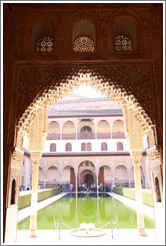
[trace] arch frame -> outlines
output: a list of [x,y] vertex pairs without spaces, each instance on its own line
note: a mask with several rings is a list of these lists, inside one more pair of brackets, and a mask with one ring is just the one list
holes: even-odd
[[100,169],[102,167],[107,166],[110,170],[111,173],[111,165],[107,164],[105,164],[101,163],[100,165],[99,163],[98,169]]
[[[88,174],[92,175],[92,176],[94,179],[95,181],[95,176],[96,174],[93,170],[89,169],[83,169],[79,174],[79,178],[81,181],[81,176],[84,176]],[[85,171],[85,175],[84,173]]]

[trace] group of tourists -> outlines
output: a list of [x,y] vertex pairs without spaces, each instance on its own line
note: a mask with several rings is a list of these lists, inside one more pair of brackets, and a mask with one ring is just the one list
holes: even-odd
[[66,191],[69,192],[73,192],[74,191],[73,188],[73,184],[72,183],[68,184],[67,182],[66,187]]
[[[82,185],[80,181],[78,191],[86,191],[97,192],[97,185],[94,183],[90,184],[84,183]],[[107,192],[112,191],[112,187],[111,183],[100,183],[98,186],[98,191],[101,192]]]
[[20,191],[32,190],[30,189],[32,189],[31,185],[25,186],[27,185],[23,184],[20,186]]

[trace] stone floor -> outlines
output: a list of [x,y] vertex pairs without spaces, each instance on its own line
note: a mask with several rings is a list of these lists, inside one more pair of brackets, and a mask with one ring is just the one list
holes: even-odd
[[105,229],[106,234],[98,237],[76,237],[71,235],[70,230],[61,230],[60,235],[60,240],[59,238],[59,234],[58,230],[52,231],[54,230],[38,230],[37,233],[37,237],[33,238],[29,237],[30,232],[28,231],[18,231],[17,234],[17,245],[156,245],[155,232],[155,230],[151,229],[146,230],[146,232],[147,236],[140,236],[138,235],[138,231],[135,229],[120,229],[119,231],[115,229],[114,231],[113,240],[112,237],[111,230],[107,229],[108,230]]

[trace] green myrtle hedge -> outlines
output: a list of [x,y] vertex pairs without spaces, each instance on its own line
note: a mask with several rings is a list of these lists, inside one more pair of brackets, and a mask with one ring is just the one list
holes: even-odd
[[[55,188],[53,188],[41,190],[38,190],[38,202],[42,201],[53,196],[57,195],[57,194],[61,193],[61,188],[59,187]],[[20,193],[19,200],[19,208],[18,208],[19,210],[27,207],[31,205],[31,191],[28,191],[27,194],[25,194],[22,192]]]
[[[135,200],[136,198],[135,192],[135,188],[121,187],[114,187],[113,189],[114,193],[117,193],[118,194],[129,198]],[[147,205],[152,206],[153,206],[153,204],[152,191],[148,189],[142,189],[142,202]]]

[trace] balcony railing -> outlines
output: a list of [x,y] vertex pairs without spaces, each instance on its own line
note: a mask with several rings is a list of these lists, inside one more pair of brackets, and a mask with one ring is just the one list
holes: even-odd
[[76,133],[72,133],[66,134],[68,133],[63,133],[62,135],[62,139],[65,140],[72,140],[76,139]]
[[[77,139],[95,139],[95,133],[91,132],[82,132],[77,134]],[[63,133],[62,136],[62,140],[75,140],[76,138],[76,133]],[[125,137],[125,133],[123,132],[113,132],[112,135],[112,139],[124,139]],[[97,133],[97,139],[111,139],[111,133],[107,132],[109,133]],[[49,133],[47,136],[47,140],[60,140],[61,138],[60,139],[60,134],[53,133]]]
[[47,140],[60,140],[60,134],[53,133],[49,133],[47,136]]
[[110,139],[111,137],[111,133],[97,133],[97,139]]
[[89,132],[80,132],[82,133],[78,133],[77,138],[78,139],[95,139],[95,133]]
[[125,138],[125,134],[126,133],[122,132],[118,131],[120,132],[113,132],[112,134],[112,138],[115,139],[124,139]]

